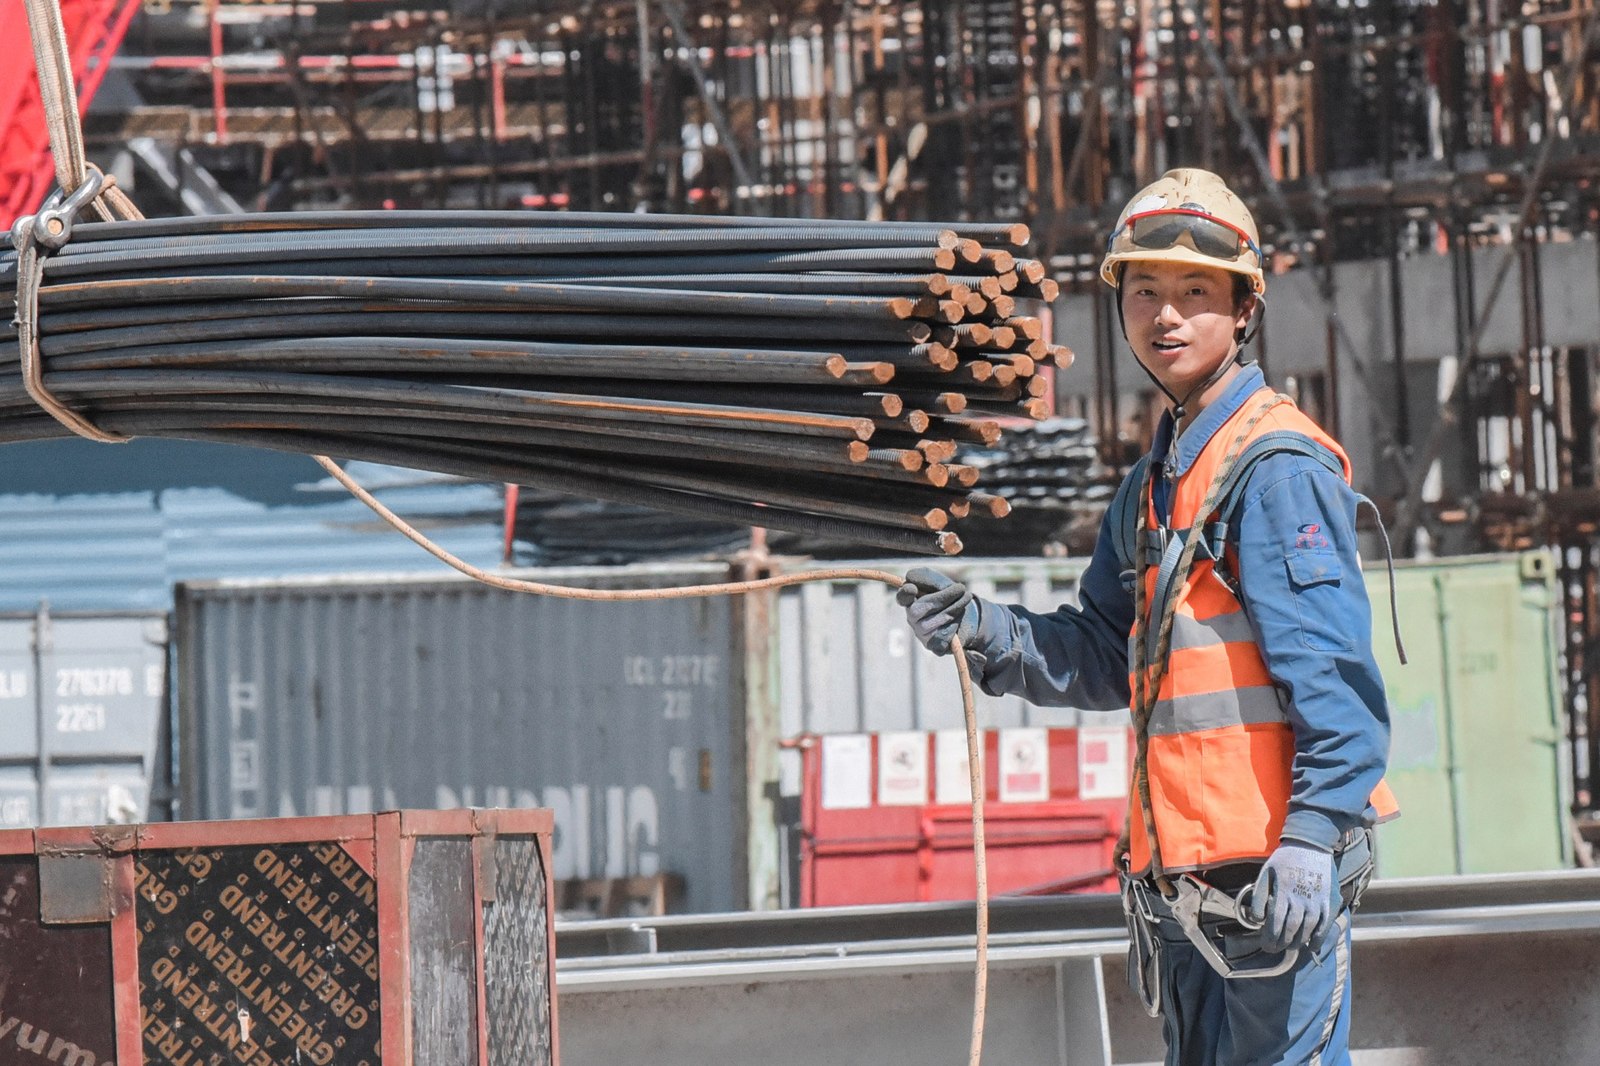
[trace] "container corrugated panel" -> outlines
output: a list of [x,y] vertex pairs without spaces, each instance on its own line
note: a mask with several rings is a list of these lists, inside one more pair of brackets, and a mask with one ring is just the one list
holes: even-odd
[[[504,592],[453,576],[425,581],[228,582],[180,587],[178,605],[183,817],[217,818],[363,812],[394,807],[483,805],[552,808],[556,816],[555,877],[614,878],[672,872],[685,879],[684,905],[691,910],[731,910],[742,904],[744,758],[736,602],[724,597],[629,603],[587,603]],[[621,587],[707,583],[727,579],[726,565],[537,572],[541,581]]]
[[[37,494],[0,496],[0,540],[7,544],[6,566],[0,569],[0,610],[28,610],[44,600],[57,610],[168,609],[173,584],[187,580],[422,569],[433,564],[427,555],[342,490],[306,492],[304,502],[266,504],[223,488],[173,488],[157,491],[52,496]],[[499,486],[453,480],[416,482],[378,486],[374,494],[452,552],[479,565],[495,565],[501,557],[503,500]],[[351,464],[365,480],[376,480],[387,469]]]
[[40,613],[24,616],[0,616],[0,828],[135,821],[164,816],[161,797],[152,794],[163,760],[167,705],[167,618],[165,614],[87,616]]
[[1553,561],[1545,551],[1520,555],[1471,557],[1397,566],[1396,579],[1408,665],[1400,666],[1381,610],[1387,599],[1387,580],[1380,570],[1367,573],[1375,610],[1375,648],[1388,688],[1392,727],[1389,780],[1401,805],[1402,817],[1379,828],[1378,869],[1385,876],[1502,873],[1560,868],[1571,861],[1566,818],[1568,795],[1560,701],[1556,615],[1560,604]]

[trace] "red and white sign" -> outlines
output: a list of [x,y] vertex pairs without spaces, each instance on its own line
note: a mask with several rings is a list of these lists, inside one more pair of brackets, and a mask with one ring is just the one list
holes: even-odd
[[1042,728],[1001,729],[999,736],[1000,764],[1000,781],[999,798],[1001,802],[1043,802],[1049,799],[1049,747],[1047,730]]
[[928,803],[928,737],[924,731],[882,733],[878,735],[878,786],[877,803],[882,806],[919,806]]
[[1128,796],[1129,778],[1129,734],[1126,726],[1101,726],[1097,727],[1080,727],[1078,731],[1079,775],[1079,798],[1083,800],[1116,799]]

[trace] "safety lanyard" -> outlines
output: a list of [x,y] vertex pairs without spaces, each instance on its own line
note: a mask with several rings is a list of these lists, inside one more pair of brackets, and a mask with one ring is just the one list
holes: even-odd
[[[1143,551],[1152,503],[1153,480],[1148,463],[1139,489],[1136,534],[1134,604],[1132,716],[1136,737],[1133,783],[1149,848],[1152,878],[1164,897],[1173,898],[1177,892],[1162,865],[1148,778],[1148,728],[1170,661],[1172,630],[1180,591],[1186,583],[1201,539],[1202,524],[1217,506],[1231,470],[1260,420],[1277,405],[1291,401],[1284,394],[1273,394],[1257,402],[1230,443],[1191,526],[1184,537],[1181,553],[1164,586],[1168,593],[1158,600],[1161,615],[1156,628],[1157,638],[1153,658],[1147,648],[1150,607],[1146,594],[1147,553]],[[1131,811],[1118,846],[1118,855],[1125,864],[1128,860],[1131,828]]]

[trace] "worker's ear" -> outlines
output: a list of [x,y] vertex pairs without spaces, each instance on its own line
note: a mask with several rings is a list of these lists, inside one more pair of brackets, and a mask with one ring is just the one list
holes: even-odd
[[1242,335],[1248,328],[1257,309],[1261,304],[1260,298],[1252,292],[1246,295],[1238,302],[1236,317],[1236,333]]
[[1250,343],[1260,331],[1265,312],[1266,302],[1263,294],[1250,293],[1239,302],[1236,317],[1235,341],[1242,347]]

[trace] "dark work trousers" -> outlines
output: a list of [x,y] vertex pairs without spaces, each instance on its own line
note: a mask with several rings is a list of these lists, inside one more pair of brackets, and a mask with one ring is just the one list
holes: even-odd
[[[1322,940],[1301,951],[1295,967],[1277,977],[1225,979],[1209,964],[1170,917],[1156,923],[1162,950],[1160,975],[1163,1005],[1161,1014],[1169,1066],[1342,1066],[1350,1064],[1351,910],[1371,873],[1372,860],[1369,831],[1357,831],[1336,861],[1342,891],[1337,916]],[[1229,958],[1251,968],[1281,960],[1281,955],[1263,954],[1258,935],[1224,925],[1215,928],[1215,940]]]

